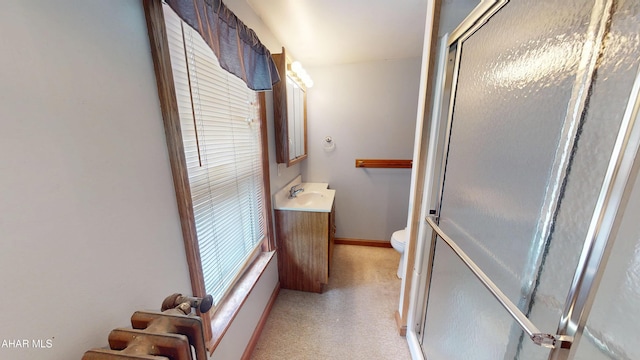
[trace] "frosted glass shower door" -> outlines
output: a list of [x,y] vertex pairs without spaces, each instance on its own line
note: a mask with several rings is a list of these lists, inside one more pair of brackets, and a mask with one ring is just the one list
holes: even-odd
[[[452,95],[448,115],[449,128],[440,202],[437,211],[438,225],[481,270],[513,305],[545,334],[556,334],[590,223],[593,216],[637,69],[637,42],[625,45],[631,50],[623,57],[615,48],[616,14],[638,14],[624,7],[636,6],[632,1],[619,1],[612,7],[609,1],[512,0],[505,4],[498,1],[487,17],[481,17],[464,32],[453,37],[450,43],[448,85]],[[548,359],[551,350],[534,344],[504,308],[439,235],[433,241],[427,304],[421,336],[423,353],[428,360],[505,359]]]
[[579,343],[575,358],[577,360],[608,360],[612,359],[625,360],[640,359],[640,347],[637,342],[640,335],[640,223],[637,218],[640,214],[640,177],[638,177],[624,215],[619,231],[612,248],[610,256],[581,340]]

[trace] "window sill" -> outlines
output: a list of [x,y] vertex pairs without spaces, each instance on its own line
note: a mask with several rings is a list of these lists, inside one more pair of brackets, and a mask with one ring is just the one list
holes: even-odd
[[223,299],[211,316],[211,327],[212,337],[207,344],[207,348],[211,356],[242,307],[272,259],[275,255],[275,251],[265,252],[260,253],[234,286],[230,293]]

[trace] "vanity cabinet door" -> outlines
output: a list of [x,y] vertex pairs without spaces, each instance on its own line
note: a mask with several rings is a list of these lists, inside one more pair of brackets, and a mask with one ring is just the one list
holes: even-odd
[[335,220],[335,204],[334,204],[329,215],[329,222],[328,220],[329,226],[328,230],[329,248],[329,253],[328,264],[327,264],[329,276],[330,276],[331,267],[335,242],[335,235],[336,231]]
[[328,282],[329,270],[329,257],[332,250],[330,218],[332,213],[324,212],[314,212],[279,210],[275,210],[278,264],[281,288],[321,293],[324,285]]

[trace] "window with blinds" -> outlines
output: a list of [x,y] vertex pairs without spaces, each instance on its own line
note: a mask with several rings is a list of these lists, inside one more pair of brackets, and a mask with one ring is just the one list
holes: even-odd
[[264,239],[266,234],[261,137],[259,103],[256,92],[249,89],[244,82],[221,68],[216,57],[197,32],[182,22],[172,10],[165,6],[165,20],[182,135],[195,221],[196,232],[206,292],[212,295],[217,304]]

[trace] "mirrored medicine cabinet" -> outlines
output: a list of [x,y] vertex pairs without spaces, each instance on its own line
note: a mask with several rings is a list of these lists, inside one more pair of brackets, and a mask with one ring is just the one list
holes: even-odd
[[300,78],[291,69],[292,61],[287,55],[283,47],[281,54],[272,54],[275,63],[282,80],[273,86],[276,157],[276,163],[285,163],[287,167],[295,164],[307,158],[307,128],[306,87]]

